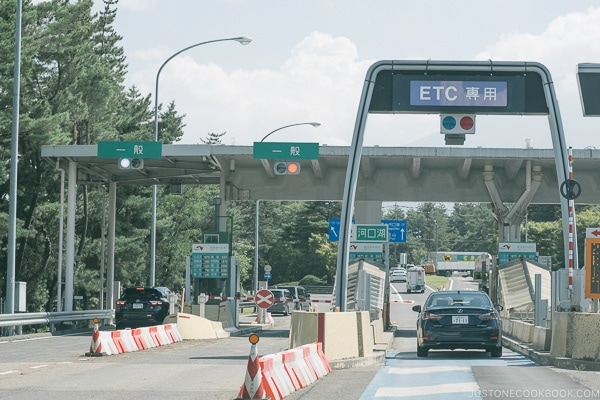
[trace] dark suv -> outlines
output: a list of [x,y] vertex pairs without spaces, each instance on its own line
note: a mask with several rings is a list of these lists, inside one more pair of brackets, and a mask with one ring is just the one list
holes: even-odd
[[266,310],[273,314],[277,313],[281,314],[285,316],[289,315],[294,306],[292,296],[288,289],[269,289],[273,293],[274,299],[274,303]]
[[116,310],[115,314],[116,320],[116,329],[131,328],[135,328],[143,326],[160,325],[169,313],[169,301],[164,292],[154,288],[138,287],[124,289],[122,296],[116,301]]

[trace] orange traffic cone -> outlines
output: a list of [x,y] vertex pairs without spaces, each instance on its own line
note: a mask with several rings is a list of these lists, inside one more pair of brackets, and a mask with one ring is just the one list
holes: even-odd
[[245,400],[256,399],[269,400],[269,398],[265,397],[265,390],[262,381],[262,375],[257,348],[257,344],[260,338],[255,334],[251,334],[249,338],[250,343],[252,344],[248,361],[246,374],[244,383],[241,388],[236,399],[237,400]]
[[98,324],[99,320],[95,318],[93,321],[94,323],[94,330],[91,343],[89,352],[84,355],[89,356],[99,356],[103,355],[103,350],[102,343],[100,339],[100,333]]

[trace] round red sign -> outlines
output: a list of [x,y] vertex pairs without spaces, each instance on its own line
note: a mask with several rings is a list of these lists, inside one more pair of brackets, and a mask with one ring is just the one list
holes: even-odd
[[272,292],[270,290],[266,289],[262,289],[257,292],[257,294],[255,300],[257,307],[266,309],[268,308],[273,304],[274,300],[274,296]]

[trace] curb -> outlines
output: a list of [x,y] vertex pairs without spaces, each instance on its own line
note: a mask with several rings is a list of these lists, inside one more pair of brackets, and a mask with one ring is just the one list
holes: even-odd
[[551,355],[549,351],[534,350],[531,343],[520,342],[512,338],[503,336],[503,346],[524,355],[528,357],[537,363],[544,366],[551,366],[563,369],[594,371],[600,371],[600,362],[596,361],[591,361],[562,357],[555,357]]

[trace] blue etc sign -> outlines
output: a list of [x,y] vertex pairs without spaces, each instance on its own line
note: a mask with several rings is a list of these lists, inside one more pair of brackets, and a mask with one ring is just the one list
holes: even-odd
[[426,81],[416,80],[410,82],[410,104],[417,106],[458,106],[481,107],[507,107],[507,82],[499,81]]

